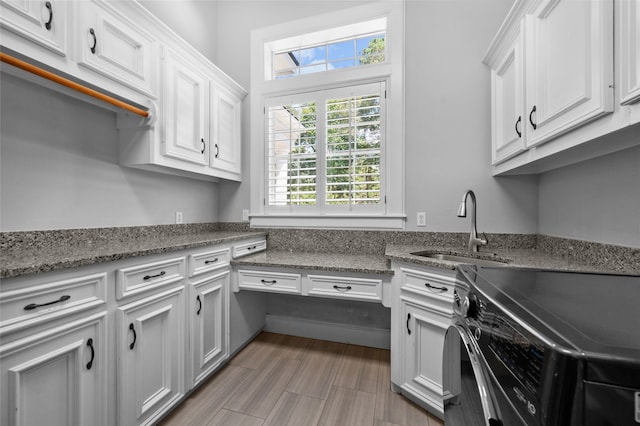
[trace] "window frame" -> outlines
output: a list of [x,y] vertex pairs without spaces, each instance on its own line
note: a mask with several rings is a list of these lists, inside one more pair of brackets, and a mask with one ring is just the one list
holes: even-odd
[[[305,19],[285,23],[252,31],[251,36],[250,148],[250,223],[252,227],[287,227],[373,229],[404,229],[406,218],[404,211],[404,96],[403,70],[404,44],[404,0],[391,0],[371,3]],[[265,139],[267,123],[267,100],[271,98],[328,90],[371,83],[383,83],[385,90],[386,113],[384,131],[385,146],[381,151],[381,173],[385,178],[381,192],[383,205],[379,212],[355,211],[351,212],[338,209],[306,209],[294,212],[267,208],[268,187],[267,152],[269,143]],[[386,19],[385,51],[385,62],[360,67],[337,69],[326,72],[307,74],[281,79],[270,79],[272,49],[267,46],[278,46],[276,41],[321,31],[376,19]],[[327,28],[326,22],[331,23],[331,28]]]
[[[265,98],[265,114],[268,115],[270,107],[284,104],[299,103],[315,101],[317,114],[315,127],[318,135],[316,139],[316,205],[297,205],[293,204],[281,205],[273,205],[265,201],[265,214],[289,214],[293,215],[316,214],[386,214],[386,206],[384,202],[386,173],[384,155],[386,147],[386,103],[384,99],[385,82],[377,82],[336,88],[290,95]],[[380,203],[363,204],[331,205],[326,203],[326,196],[327,186],[326,180],[328,156],[327,151],[327,132],[326,103],[329,99],[364,95],[375,91],[380,97],[380,111],[381,117],[380,129],[382,136],[380,151]],[[269,200],[269,175],[264,181],[266,199]],[[268,122],[265,127],[265,144],[269,129]],[[265,171],[268,176],[270,171],[268,165]],[[268,163],[268,154],[265,154],[265,162]]]

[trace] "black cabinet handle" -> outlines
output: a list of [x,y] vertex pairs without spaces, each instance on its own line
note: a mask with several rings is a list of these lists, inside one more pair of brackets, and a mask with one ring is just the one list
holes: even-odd
[[131,330],[133,333],[133,340],[131,344],[129,346],[130,350],[133,350],[136,342],[137,340],[137,335],[133,323],[130,323],[129,330]]
[[51,30],[52,25],[51,25],[53,18],[53,12],[51,3],[48,0],[45,4],[45,7],[48,9],[49,13],[49,17],[48,21],[44,24],[46,29],[49,30]]
[[206,260],[204,263],[206,264],[215,263],[219,261],[219,258],[216,258],[212,260]]
[[247,247],[247,250],[252,250],[257,249],[257,246],[253,245],[255,246]]
[[24,310],[32,310],[37,308],[63,302],[68,300],[72,297],[68,295],[64,295],[59,298],[59,299],[54,301],[41,304],[35,304],[35,303],[24,306]]
[[159,274],[153,275],[147,275],[143,277],[143,280],[147,280],[158,277],[163,276],[167,273],[165,271],[161,271]]
[[200,314],[202,307],[202,302],[199,294],[196,299],[199,304],[199,307],[196,313],[197,315],[201,315]]
[[90,48],[92,54],[94,54],[96,53],[97,41],[97,37],[95,32],[93,28],[91,28],[90,27],[89,32],[93,38],[93,44]]
[[261,282],[266,285],[273,285],[277,283],[277,281],[276,280],[272,280],[268,281],[263,279],[261,279]]
[[215,154],[215,158],[218,158],[219,154],[219,148],[218,144],[213,145],[215,146],[215,150],[216,150]]
[[448,290],[445,286],[440,286],[442,287],[436,286],[434,286],[429,283],[425,283],[425,286],[432,291],[445,292],[449,291]]
[[534,130],[537,129],[537,123],[534,122],[532,117],[533,115],[537,110],[535,105],[534,105],[529,115],[529,120]]
[[342,286],[334,285],[333,288],[339,291],[345,291],[345,292],[350,290],[353,288],[350,286]]
[[206,144],[203,137],[202,139],[201,137],[201,142],[203,147],[201,151],[202,154],[204,154],[206,148]]
[[87,342],[87,346],[91,349],[91,358],[89,362],[87,363],[86,367],[89,371],[92,368],[93,362],[95,358],[95,352],[93,344],[93,339],[91,338],[89,338]]
[[522,136],[522,134],[520,130],[519,129],[519,125],[520,125],[522,120],[522,116],[519,116],[517,121],[516,122],[515,126],[515,130],[519,138],[523,137]]
[[410,335],[411,333],[411,331],[409,327],[409,323],[411,318],[411,314],[409,313],[407,316],[406,325],[408,334]]

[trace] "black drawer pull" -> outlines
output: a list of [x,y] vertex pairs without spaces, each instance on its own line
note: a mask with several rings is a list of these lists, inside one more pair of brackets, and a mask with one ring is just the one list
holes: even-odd
[[44,24],[46,29],[49,30],[51,30],[53,17],[53,12],[51,3],[48,0],[45,4],[45,6],[49,13],[49,17],[48,21]]
[[257,249],[257,245],[253,245],[255,246],[248,247],[247,250],[253,250]]
[[136,342],[137,340],[137,335],[133,323],[130,323],[129,330],[131,330],[133,333],[133,340],[131,344],[129,346],[130,350],[133,350]]
[[196,315],[198,315],[199,316],[202,309],[202,301],[200,297],[200,295],[198,295],[196,299],[199,304],[199,307],[196,313]]
[[350,286],[342,286],[334,285],[333,288],[339,291],[341,291],[345,292],[350,290],[353,288]]
[[143,277],[143,280],[147,280],[158,277],[164,276],[166,273],[165,271],[161,271],[159,274],[153,275],[147,275]]
[[97,37],[95,32],[93,28],[90,28],[89,32],[93,39],[93,44],[90,48],[92,54],[94,54],[96,53],[97,41]]
[[434,291],[442,292],[446,292],[449,290],[444,286],[440,286],[442,287],[436,286],[434,286],[429,283],[425,283],[425,285],[429,290]]
[[93,344],[93,339],[91,338],[89,338],[87,342],[87,346],[91,349],[91,358],[89,362],[87,363],[86,367],[89,371],[92,368],[93,362],[95,358],[95,352]]
[[536,114],[537,109],[535,105],[534,105],[529,115],[529,121],[535,131],[537,128],[537,113],[536,116],[536,122],[534,122],[532,117],[535,112]]
[[206,264],[215,263],[219,261],[219,258],[216,258],[212,260],[206,260],[204,263]]
[[411,331],[409,327],[409,323],[411,318],[411,314],[409,313],[407,316],[406,325],[408,334],[410,335],[411,333]]
[[24,310],[32,310],[37,308],[63,302],[68,300],[72,297],[68,295],[63,295],[57,300],[51,302],[40,304],[35,304],[35,303],[24,306]]
[[273,285],[277,283],[277,281],[276,280],[272,280],[268,281],[263,279],[261,279],[261,283],[262,283],[266,285]]

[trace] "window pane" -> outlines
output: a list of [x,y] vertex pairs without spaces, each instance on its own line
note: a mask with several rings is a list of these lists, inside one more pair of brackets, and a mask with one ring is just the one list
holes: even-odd
[[327,120],[326,203],[330,205],[351,204],[380,204],[380,150],[381,146],[380,109],[380,94],[337,99],[327,101]]
[[270,106],[268,120],[268,137],[269,141],[268,158],[268,199],[269,205],[279,206],[294,205],[314,205],[316,201],[316,110],[315,103]]
[[346,40],[336,41],[328,40],[327,42],[303,48],[273,53],[273,79],[278,79],[357,66],[381,62],[385,61],[385,32],[377,34],[357,37]]
[[363,65],[381,62],[385,61],[385,37],[383,33],[371,36],[364,37],[356,40],[356,49],[358,56],[358,65]]
[[326,45],[303,49],[300,52],[299,62],[301,66],[313,65],[314,64],[325,63],[327,59],[326,52]]
[[351,58],[355,58],[355,45],[354,40],[345,41],[336,43],[332,43],[328,45],[328,61],[334,61]]

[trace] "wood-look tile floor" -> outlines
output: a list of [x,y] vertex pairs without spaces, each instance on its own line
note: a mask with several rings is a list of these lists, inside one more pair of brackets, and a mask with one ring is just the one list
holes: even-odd
[[315,425],[374,426],[443,426],[443,422],[403,397],[390,391],[390,352],[386,350],[264,332],[248,345],[224,367],[194,392],[159,424],[163,426],[202,426],[206,425],[235,426],[311,426]]

